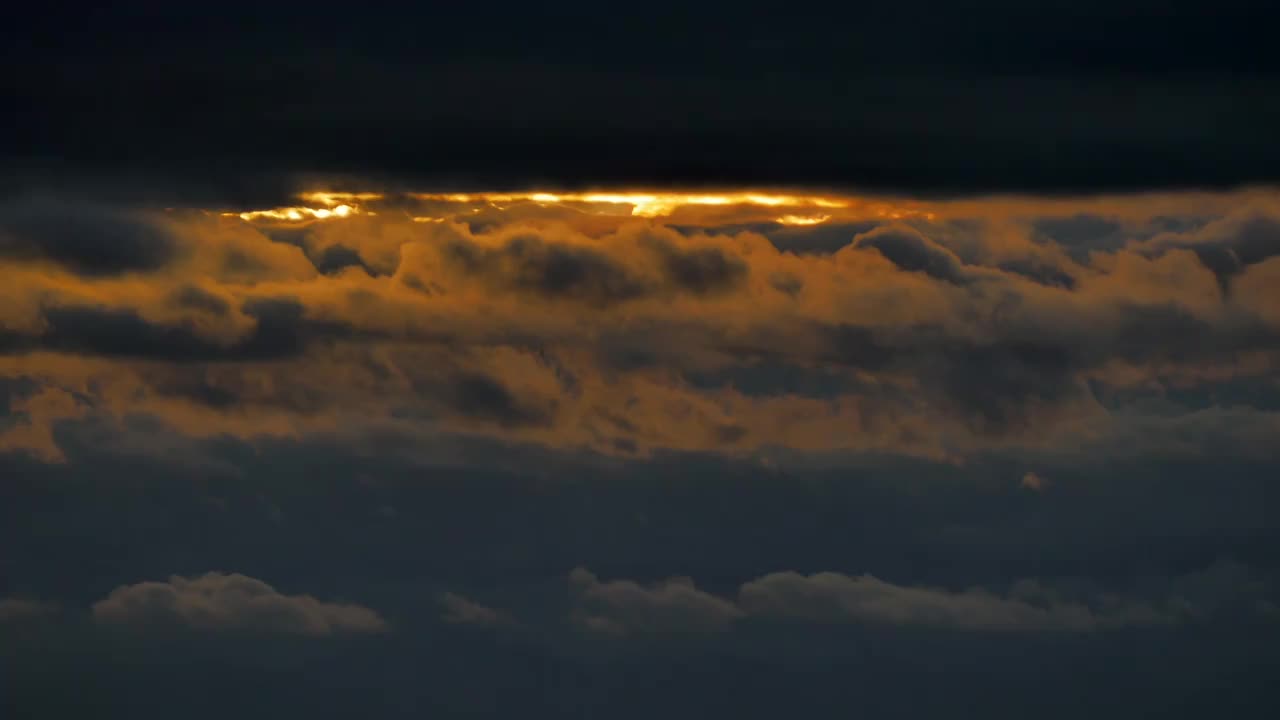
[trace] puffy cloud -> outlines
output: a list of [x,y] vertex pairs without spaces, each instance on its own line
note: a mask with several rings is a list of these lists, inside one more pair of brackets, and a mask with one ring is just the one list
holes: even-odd
[[910,226],[885,226],[857,235],[852,243],[854,248],[876,250],[901,270],[909,272],[921,272],[936,279],[952,283],[962,283],[964,279],[960,261],[954,254],[930,240]]
[[691,579],[678,577],[646,585],[627,580],[602,581],[581,567],[570,574],[570,585],[578,594],[577,619],[590,630],[613,633],[724,630],[739,620],[756,619],[914,627],[942,630],[994,632],[1087,632],[1177,624],[1232,614],[1237,617],[1253,616],[1268,617],[1274,608],[1267,580],[1246,566],[1222,559],[1205,569],[1119,594],[1069,580],[1048,582],[1028,578],[1010,583],[1004,592],[982,587],[959,589],[894,584],[873,576],[823,572],[808,575],[792,571],[770,573],[740,585],[734,599],[699,590]]
[[621,634],[637,632],[692,632],[725,629],[744,614],[732,602],[699,590],[689,578],[671,578],[649,586],[626,580],[602,581],[585,568],[577,568],[569,576],[571,586],[578,594],[580,605],[578,620],[591,631]]
[[486,626],[496,626],[512,624],[512,619],[507,613],[485,606],[467,598],[452,592],[446,592],[441,594],[439,601],[444,611],[443,616],[444,621],[451,624]]
[[[1176,382],[1182,388],[1274,375],[1280,356],[1280,322],[1266,219],[1280,207],[1273,193],[1245,192],[1138,197],[921,201],[834,198],[829,224],[787,227],[785,244],[767,218],[788,214],[774,205],[690,205],[653,218],[636,218],[613,205],[389,199],[370,213],[297,226],[179,210],[157,219],[181,251],[146,275],[93,273],[0,258],[9,276],[0,293],[0,373],[75,397],[76,412],[25,413],[8,424],[5,445],[59,458],[50,424],[87,414],[116,419],[150,414],[185,432],[298,435],[344,428],[354,436],[389,431],[410,437],[463,431],[553,447],[625,455],[677,450],[752,453],[775,446],[804,451],[894,452],[950,461],[995,448],[1078,447],[1080,427],[1123,433],[1132,416],[1107,405],[1122,393],[1159,395]],[[1199,249],[1221,246],[1242,260],[1224,296],[1219,272]],[[831,253],[798,253],[806,232]]]
[[640,297],[652,291],[648,282],[602,252],[590,248],[548,243],[536,235],[529,234],[512,237],[499,246],[490,248],[462,240],[450,242],[441,250],[447,264],[465,274],[481,278],[496,288],[528,293],[542,298],[575,300],[590,305],[604,306]]
[[207,631],[241,630],[321,636],[342,633],[379,633],[388,630],[387,623],[373,610],[357,605],[322,602],[309,595],[285,595],[263,581],[239,574],[211,572],[195,578],[173,576],[163,582],[150,581],[118,587],[92,606],[93,617],[100,623],[116,625],[143,626],[154,624],[174,624]]

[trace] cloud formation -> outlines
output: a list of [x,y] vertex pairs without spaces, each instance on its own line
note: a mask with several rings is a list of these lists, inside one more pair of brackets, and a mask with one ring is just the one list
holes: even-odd
[[439,601],[444,611],[442,617],[446,623],[461,625],[490,626],[500,626],[513,624],[513,619],[505,612],[483,605],[456,593],[450,592],[440,594]]
[[18,597],[2,597],[0,601],[0,623],[15,622],[20,622],[43,616],[52,612],[55,608],[51,605],[33,599]]
[[744,614],[733,603],[697,589],[691,578],[670,578],[647,587],[628,580],[602,581],[585,568],[576,568],[569,576],[571,587],[576,591],[583,606],[579,619],[582,625],[593,631],[617,634],[637,632],[684,632],[725,629]]
[[615,634],[723,631],[742,620],[753,619],[985,632],[1088,632],[1173,625],[1229,614],[1239,619],[1251,616],[1268,617],[1275,612],[1266,581],[1244,565],[1222,559],[1200,571],[1168,580],[1143,593],[1119,594],[1076,583],[1023,579],[1012,582],[1002,591],[977,586],[956,590],[937,587],[898,585],[867,574],[773,572],[741,584],[732,599],[698,589],[691,578],[677,577],[646,585],[628,580],[602,581],[584,568],[574,569],[568,580],[578,600],[576,618],[588,630]]
[[373,610],[357,605],[322,602],[309,595],[285,595],[260,580],[234,573],[211,572],[195,578],[172,576],[165,582],[151,581],[118,587],[92,606],[93,618],[100,623],[127,626],[177,625],[204,631],[229,631],[234,630],[321,636],[345,633],[381,633],[388,629],[387,623]]
[[[501,201],[481,195],[312,195],[307,202],[356,208],[347,214],[295,221],[205,209],[84,211],[108,235],[121,226],[161,228],[165,249],[95,270],[67,253],[58,233],[42,235],[19,223],[23,242],[46,250],[0,255],[9,282],[0,291],[0,376],[29,388],[9,401],[11,422],[0,430],[0,445],[51,460],[61,459],[52,425],[88,418],[154,417],[187,435],[240,437],[389,434],[409,439],[458,434],[626,457],[676,450],[753,455],[777,449],[804,452],[889,452],[952,462],[989,450],[1103,447],[1136,430],[1134,410],[1159,397],[1208,398],[1224,383],[1273,383],[1279,356],[1280,199],[1268,189],[1232,192],[1071,199],[999,198],[940,201],[831,195],[822,200],[825,222],[788,227],[787,195],[668,196],[652,208],[626,194],[595,201],[549,202],[537,195]],[[1184,421],[1206,410],[1255,413],[1262,426],[1280,426],[1273,406],[1217,407],[1209,399],[1179,410]],[[1167,439],[1150,433],[1140,447],[1160,450]],[[1141,415],[1143,423],[1170,420],[1164,413]]]

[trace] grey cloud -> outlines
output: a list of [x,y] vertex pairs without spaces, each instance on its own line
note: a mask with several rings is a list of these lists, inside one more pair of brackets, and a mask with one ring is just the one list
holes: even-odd
[[885,258],[904,271],[919,272],[949,283],[960,284],[966,280],[959,257],[912,228],[900,224],[878,228],[856,236],[853,241],[853,247],[860,249],[867,248],[878,250]]
[[486,626],[495,626],[511,624],[513,620],[506,613],[483,605],[452,592],[445,592],[440,595],[439,601],[444,611],[443,616],[444,621],[452,624]]
[[[167,325],[150,322],[134,310],[94,306],[65,306],[48,308],[43,312],[47,327],[41,336],[23,338],[17,343],[31,349],[41,348],[71,353],[112,357],[157,359],[173,362],[195,362],[241,360],[263,360],[298,355],[305,345],[308,333],[315,330],[303,321],[303,306],[290,298],[253,299],[244,304],[243,311],[257,320],[257,326],[245,337],[227,345],[202,337],[187,325]],[[212,305],[211,300],[190,294],[186,300]]]
[[898,586],[868,575],[854,576],[825,572],[806,576],[795,572],[772,573],[740,587],[738,602],[743,609],[754,615],[831,622],[858,622],[967,630],[1092,630],[1100,626],[1100,620],[1086,606],[1068,603],[1037,606],[1016,598],[1001,596],[977,587],[957,592],[935,589]]
[[1042,285],[1072,290],[1076,287],[1076,278],[1064,269],[1056,266],[1051,263],[1037,260],[1032,258],[1021,258],[1001,261],[995,264],[995,268],[1005,272],[1020,276]]
[[780,292],[793,297],[798,296],[803,289],[804,284],[802,279],[793,274],[782,272],[778,272],[770,275],[769,280],[771,286]]
[[378,274],[366,264],[357,251],[351,248],[339,244],[327,247],[314,258],[314,263],[317,270],[325,275],[334,274],[349,267],[359,267],[371,275]]
[[690,578],[672,578],[647,585],[627,580],[602,581],[582,567],[570,574],[570,583],[578,595],[577,620],[590,629],[617,634],[720,630],[747,619],[919,627],[940,630],[995,632],[1087,632],[1178,624],[1228,615],[1269,617],[1275,607],[1269,582],[1247,567],[1230,561],[1219,561],[1205,570],[1130,589],[1124,594],[1104,591],[1090,584],[1070,581],[1048,583],[1033,579],[1016,580],[1003,592],[981,586],[957,590],[935,587],[898,585],[867,574],[854,576],[835,572],[821,572],[808,575],[792,571],[770,573],[740,585],[734,599],[699,590]]
[[33,200],[0,208],[0,257],[16,260],[50,260],[81,274],[92,276],[110,276],[132,271],[153,271],[162,267],[177,255],[178,247],[176,239],[160,226],[122,210],[83,204]]
[[1078,214],[1070,216],[1038,218],[1031,223],[1033,237],[1039,240],[1059,245],[1065,249],[1069,255],[1079,261],[1087,260],[1089,253],[1096,250],[1113,251],[1123,247],[1127,238],[1123,225],[1114,219],[1090,214]]
[[463,416],[508,427],[547,425],[554,419],[554,407],[517,397],[501,381],[480,373],[468,372],[456,376],[444,390],[444,399],[449,408]]
[[172,299],[173,303],[182,308],[205,311],[218,316],[226,315],[230,310],[230,303],[224,299],[195,285],[186,285],[173,292]]
[[716,294],[734,289],[744,281],[749,271],[748,265],[741,259],[714,247],[680,248],[662,241],[653,240],[651,244],[659,255],[666,278],[676,289],[700,296]]
[[617,261],[595,250],[552,243],[534,235],[521,235],[508,240],[501,248],[489,249],[465,240],[455,240],[446,244],[443,249],[446,261],[470,275],[478,277],[497,287],[523,292],[550,299],[576,300],[601,305],[610,305],[638,298],[651,291],[646,282]]
[[0,623],[11,622],[18,622],[40,617],[49,614],[55,609],[52,605],[32,599],[16,597],[5,597],[0,599]]
[[685,578],[672,578],[647,587],[628,580],[602,581],[586,569],[577,567],[570,575],[570,584],[578,594],[581,605],[579,620],[586,627],[595,631],[622,634],[636,632],[677,632],[723,630],[744,614],[732,602],[697,589],[692,580]]
[[285,595],[266,583],[243,575],[212,572],[196,578],[173,576],[165,582],[144,582],[119,587],[92,606],[93,617],[100,623],[125,626],[174,625],[209,631],[242,630],[320,636],[342,633],[379,633],[388,630],[387,623],[373,610],[357,605],[322,602],[309,595]]
[[1168,232],[1155,236],[1140,247],[1147,256],[1155,256],[1174,249],[1185,249],[1193,251],[1201,263],[1214,272],[1224,292],[1229,290],[1230,280],[1249,266],[1280,254],[1280,219],[1261,213],[1248,213],[1215,221],[1190,232]]

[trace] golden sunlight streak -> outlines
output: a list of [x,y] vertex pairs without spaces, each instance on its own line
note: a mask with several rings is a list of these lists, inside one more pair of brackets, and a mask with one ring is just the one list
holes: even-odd
[[832,217],[829,215],[816,215],[812,216],[792,215],[783,215],[775,219],[777,223],[785,225],[816,225],[825,222]]
[[345,218],[354,214],[359,214],[363,212],[357,207],[345,204],[340,204],[335,207],[326,208],[290,207],[243,212],[239,213],[229,212],[223,213],[224,216],[237,216],[246,221],[262,219],[288,221],[296,222],[313,219]]
[[420,193],[410,195],[415,199],[431,201],[459,203],[493,203],[527,201],[542,204],[578,203],[587,204],[630,205],[632,215],[642,217],[659,217],[668,215],[685,206],[724,206],[741,205],[767,207],[795,207],[844,208],[849,206],[848,200],[832,197],[740,192],[717,194],[704,194],[681,192],[658,193],[626,192],[558,193],[544,192],[526,193],[462,193],[440,194]]
[[[439,223],[460,211],[479,212],[484,204],[503,211],[508,203],[530,203],[545,207],[558,206],[587,215],[662,218],[693,208],[724,208],[715,214],[720,220],[737,209],[754,219],[762,219],[751,210],[768,209],[783,213],[772,218],[778,224],[799,226],[816,225],[835,220],[882,218],[896,219],[922,217],[933,221],[935,213],[924,211],[922,203],[896,200],[892,201],[837,195],[806,195],[743,190],[714,192],[663,191],[613,191],[571,192],[538,191],[534,192],[410,193],[396,196],[402,200],[462,206],[455,210],[441,209],[421,215],[406,213],[412,221]],[[300,205],[235,212],[222,212],[223,216],[235,216],[247,221],[298,223],[346,218],[358,215],[376,215],[373,209],[391,197],[378,192],[346,192],[317,190],[297,194]]]

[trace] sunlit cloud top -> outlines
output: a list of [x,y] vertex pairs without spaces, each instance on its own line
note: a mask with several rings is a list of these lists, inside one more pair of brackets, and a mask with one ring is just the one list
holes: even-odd
[[[24,390],[8,404],[21,418],[0,430],[0,445],[58,461],[58,424],[151,415],[183,434],[246,438],[390,434],[422,441],[462,434],[555,449],[628,456],[677,451],[754,455],[777,452],[896,453],[952,462],[1000,449],[1041,452],[1153,447],[1188,452],[1215,437],[1249,448],[1280,425],[1271,407],[1280,352],[1280,195],[1261,188],[1229,192],[1071,198],[1003,197],[949,200],[753,190],[442,193],[311,190],[288,206],[160,213],[70,201],[6,207],[0,215],[0,376]],[[1249,387],[1245,404],[1220,405],[1215,386]],[[1154,399],[1176,393],[1182,409],[1150,412]]]
[[536,191],[523,192],[407,193],[396,196],[375,192],[343,192],[318,190],[300,193],[297,197],[304,205],[257,209],[223,213],[249,221],[296,222],[337,219],[372,213],[384,201],[402,208],[416,204],[429,205],[446,215],[412,214],[418,222],[439,222],[449,213],[472,211],[482,207],[503,209],[522,203],[540,207],[558,207],[593,215],[627,215],[643,218],[662,218],[685,215],[699,209],[720,210],[719,218],[731,217],[735,210],[745,215],[766,211],[784,214],[769,216],[768,220],[785,225],[818,225],[834,219],[927,217],[931,215],[919,202],[865,198],[832,194],[814,195],[760,191],[731,191],[717,192],[620,190],[587,192]]

